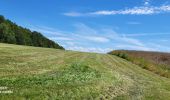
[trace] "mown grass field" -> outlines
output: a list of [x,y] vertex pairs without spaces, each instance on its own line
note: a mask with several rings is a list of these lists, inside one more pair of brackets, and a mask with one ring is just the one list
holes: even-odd
[[[162,77],[135,65],[123,59],[108,54],[86,53],[69,51],[65,51],[53,49],[33,47],[26,46],[22,46],[7,44],[0,44],[0,87],[8,87],[8,89],[14,92],[8,94],[0,93],[0,100],[21,100],[25,99],[30,100],[34,99],[39,100],[88,100],[96,99],[121,100],[170,100],[170,79]],[[6,91],[1,89],[0,91]]]

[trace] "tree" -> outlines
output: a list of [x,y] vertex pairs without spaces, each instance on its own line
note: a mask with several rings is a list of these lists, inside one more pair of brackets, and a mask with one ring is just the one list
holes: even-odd
[[64,49],[63,47],[54,42],[55,41],[50,40],[41,34],[41,33],[34,31],[33,32],[28,29],[21,27],[7,19],[6,19],[2,16],[0,16],[0,42],[16,44],[25,45],[33,46],[44,47],[53,48]]
[[6,20],[5,19],[1,14],[0,16],[0,23],[2,23]]
[[0,41],[3,42],[10,43],[14,43],[15,44],[16,43],[15,34],[16,33],[12,32],[8,24],[7,23],[4,23],[0,24],[0,35],[1,33],[0,37]]

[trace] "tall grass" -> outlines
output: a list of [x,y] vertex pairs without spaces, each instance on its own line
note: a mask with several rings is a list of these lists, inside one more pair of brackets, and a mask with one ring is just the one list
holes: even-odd
[[[114,55],[115,55],[119,57],[127,60],[132,62],[133,63],[138,65],[144,69],[148,70],[154,73],[164,77],[170,78],[170,68],[166,67],[168,66],[164,64],[159,64],[152,62],[148,60],[143,57],[138,57],[133,55],[133,56],[124,51],[115,51],[108,53]],[[166,60],[165,57],[164,60]]]

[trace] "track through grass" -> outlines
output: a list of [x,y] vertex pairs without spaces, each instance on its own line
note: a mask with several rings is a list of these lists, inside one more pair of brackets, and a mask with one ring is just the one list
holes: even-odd
[[156,75],[129,62],[118,57],[105,54],[90,53],[86,53],[70,51],[65,51],[53,49],[43,48],[24,46],[13,45],[7,44],[0,44],[0,87],[4,86],[8,87],[8,89],[14,92],[10,94],[6,94],[0,93],[0,99],[5,100],[10,100],[11,98],[19,100],[26,99],[33,99],[44,100],[48,99],[52,100],[54,99],[63,100],[61,99],[69,100],[96,99],[101,99],[128,100],[170,100],[170,79],[162,77]]

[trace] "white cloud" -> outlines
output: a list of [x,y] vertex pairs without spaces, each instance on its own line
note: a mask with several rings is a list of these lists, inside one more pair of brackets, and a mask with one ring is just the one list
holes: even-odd
[[162,45],[154,43],[148,43],[146,44],[153,48],[155,49],[152,51],[157,51],[170,52],[170,47],[166,45]]
[[76,27],[76,33],[80,33],[84,35],[89,34],[97,34],[97,30],[94,29],[82,23],[77,23],[73,25]]
[[57,30],[54,28],[43,26],[28,26],[30,30],[31,29],[33,31],[37,31],[43,33],[49,34],[52,35],[63,36],[64,35],[62,31]]
[[98,48],[94,47],[89,47],[75,46],[71,46],[66,49],[70,50],[79,51],[85,52],[89,52],[100,53],[105,53],[110,51],[114,49],[110,48],[102,48],[96,47]]
[[110,41],[108,38],[104,37],[92,36],[88,36],[84,37],[85,39],[96,42],[100,42],[105,43]]
[[149,2],[146,1],[144,5],[149,5]]
[[143,46],[143,45],[139,40],[128,37],[122,34],[118,34],[118,33],[111,29],[107,29],[103,28],[96,30],[98,29],[94,29],[84,24],[77,23],[79,24],[75,25],[77,29],[76,33],[78,33],[74,36],[80,37],[79,38],[88,40],[96,42],[103,43],[111,42],[112,40],[120,42],[120,41],[123,42],[130,44],[136,45]]
[[85,40],[98,43],[105,43],[110,41],[109,38],[101,36],[100,36],[98,31],[97,30],[90,27],[86,25],[81,23],[78,23],[74,25],[76,28],[75,34],[73,34],[74,36],[75,37]]
[[[110,46],[107,48],[119,49],[120,44],[123,45],[126,50],[128,47],[132,49],[138,48],[139,50],[141,47],[141,50],[148,50],[150,49],[143,44],[145,43],[143,43],[139,40],[129,37],[126,36],[122,34],[120,34],[111,29],[103,28],[98,29],[94,29],[84,24],[78,24],[77,26],[76,24],[77,31],[75,31],[79,34],[77,35],[80,39],[84,39],[87,40],[87,42],[93,41],[101,43],[109,44]],[[70,50],[75,49],[77,50],[80,49],[80,51],[93,51],[93,53],[96,49],[97,52],[102,51],[102,50],[98,48],[94,49],[95,48],[90,48],[90,50],[87,46],[88,49],[83,49],[87,47],[85,47],[80,46],[82,47],[81,48],[75,47],[77,48],[73,48]],[[88,41],[89,39],[91,41]],[[94,46],[96,45],[94,44],[93,44]],[[126,46],[124,45],[128,45]],[[106,51],[105,49],[104,51]],[[102,45],[101,46],[102,48]]]
[[144,44],[140,41],[139,40],[127,37],[123,37],[122,39],[121,37],[121,40],[127,43],[133,44],[139,46],[144,46]]
[[113,15],[117,14],[128,15],[126,14],[133,15],[146,15],[151,14],[158,13],[158,12],[155,7],[135,7],[131,9],[120,10],[118,11],[112,10],[114,11],[97,11],[92,13],[92,14],[97,15]]
[[127,15],[127,14],[134,15],[142,15],[146,14],[144,15],[151,14],[155,13],[155,11],[153,7],[135,7],[131,9],[127,9],[118,11],[112,10],[114,11],[97,11],[90,14],[99,15],[114,15],[118,14]]
[[69,13],[64,13],[65,16],[70,16],[74,17],[78,16],[82,16],[83,14],[76,12],[67,12]]
[[[156,33],[152,34],[146,33],[126,34],[123,34],[115,32],[113,29],[107,27],[94,28],[81,23],[77,23],[74,27],[73,30],[75,31],[70,32],[62,31],[57,29],[45,27],[38,28],[40,27],[35,27],[36,31],[40,30],[44,30],[42,31],[40,31],[44,34],[46,32],[51,35],[47,36],[47,37],[55,41],[64,47],[69,50],[83,51],[88,52],[92,52],[105,53],[110,51],[113,49],[124,49],[143,50],[157,50],[161,49],[157,47],[160,45],[158,43],[157,46],[152,44],[147,44],[147,42],[134,38],[134,36],[139,36],[160,35],[164,34],[165,35],[170,34],[170,33]],[[169,48],[161,47],[165,48],[166,50],[170,50]],[[58,34],[53,34],[56,33]],[[53,32],[55,33],[52,33]]]
[[128,44],[130,44],[140,46],[144,46],[144,44],[140,41],[136,39],[129,37],[127,37],[127,36],[123,34],[119,34],[114,31],[115,30],[109,29],[104,29],[104,32],[102,32],[107,34],[104,34],[104,36],[111,39],[112,40],[123,43]]
[[[144,6],[131,8],[120,10],[103,10],[92,12],[81,13],[79,12],[73,12],[75,13],[70,12],[64,13],[64,15],[69,16],[76,17],[83,16],[87,16],[102,15],[149,15],[162,13],[166,13],[170,12],[170,5],[163,5],[158,7],[156,6]],[[146,0],[145,3],[147,5],[149,4],[149,0]]]
[[75,46],[77,44],[75,42],[69,41],[65,43],[70,46]]
[[160,10],[165,11],[170,11],[170,5],[163,5],[165,6],[161,6],[160,9]]
[[150,4],[150,0],[144,0],[144,5],[147,6]]
[[[84,39],[91,40],[86,42],[94,41],[98,42],[102,42],[106,44],[109,44],[110,46],[105,48],[120,49],[120,47],[121,49],[120,44],[125,46],[124,47],[126,49],[130,48],[131,49],[136,49],[147,50],[151,50],[151,49],[145,46],[144,43],[143,43],[139,40],[129,37],[126,36],[122,34],[118,34],[118,33],[111,29],[103,28],[96,30],[98,29],[94,29],[86,25],[83,24],[79,25],[81,24],[77,25],[76,24],[78,32],[77,30],[76,32],[80,34],[78,35],[77,35],[80,39]],[[72,47],[68,49],[74,50],[74,49],[76,50],[90,52],[88,51],[93,52],[102,52],[112,50],[110,49],[105,50],[97,48],[96,49],[94,48],[82,47],[84,46],[79,47],[75,46],[77,47]],[[96,45],[94,44],[93,44],[94,46]],[[123,46],[121,47],[123,48]],[[101,46],[102,48],[102,45]]]

